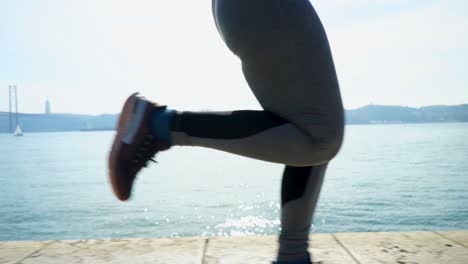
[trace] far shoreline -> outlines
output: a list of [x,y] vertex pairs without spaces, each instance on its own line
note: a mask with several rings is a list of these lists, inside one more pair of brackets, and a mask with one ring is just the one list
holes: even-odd
[[[348,123],[344,125],[349,126],[368,126],[389,125],[411,125],[434,124],[461,124],[468,123],[468,121],[442,121],[440,122],[386,122],[364,123]],[[36,134],[45,133],[74,133],[81,132],[85,133],[96,132],[115,132],[117,129],[107,128],[101,129],[91,129],[69,130],[64,130],[42,131],[31,131],[23,130],[23,133],[28,133],[28,134],[32,133]],[[4,131],[0,131],[0,135],[3,134],[12,134],[13,132]]]

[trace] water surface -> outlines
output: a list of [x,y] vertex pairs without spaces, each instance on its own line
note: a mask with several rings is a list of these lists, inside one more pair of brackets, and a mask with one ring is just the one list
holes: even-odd
[[[111,192],[107,179],[106,159],[113,132],[77,132],[73,133],[30,133],[21,138],[0,133],[0,240],[73,239],[112,237],[148,237],[277,234],[279,227],[279,199],[282,165],[253,160],[209,149],[189,147],[176,147],[158,156],[159,163],[145,170],[138,178],[131,201],[124,203],[118,201]],[[330,164],[314,220],[314,232],[437,230],[468,229],[468,123],[445,123],[439,124],[372,125],[347,126],[344,145],[336,159]]]

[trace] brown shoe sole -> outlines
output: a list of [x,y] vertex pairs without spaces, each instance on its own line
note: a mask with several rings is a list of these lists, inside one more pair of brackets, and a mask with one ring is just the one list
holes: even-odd
[[119,200],[124,201],[128,200],[129,196],[125,194],[120,191],[122,186],[119,186],[118,172],[114,170],[117,168],[117,156],[123,143],[122,139],[128,126],[128,123],[134,111],[138,97],[138,93],[134,93],[127,99],[123,107],[118,121],[117,128],[117,132],[115,137],[110,151],[108,163],[109,175],[109,179],[114,193]]

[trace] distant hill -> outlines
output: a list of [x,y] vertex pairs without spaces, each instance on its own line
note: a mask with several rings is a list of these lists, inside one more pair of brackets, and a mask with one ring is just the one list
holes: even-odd
[[[113,130],[115,127],[117,115],[112,115],[110,114],[94,116],[88,115],[66,114],[19,114],[19,121],[23,132],[47,132],[70,131],[97,130]],[[8,122],[9,118],[8,113],[0,112],[0,132],[7,132],[9,127]]]
[[[396,106],[369,105],[356,109],[350,110],[346,110],[346,120],[347,124],[382,124],[405,123],[449,122],[468,122],[468,103],[463,105],[445,106],[427,106],[419,108]],[[97,115],[59,114],[25,114],[23,113],[18,115],[23,132],[47,132],[70,131],[114,130],[118,116],[114,114]],[[0,132],[8,132],[8,113],[0,112]]]
[[462,104],[464,105],[446,106],[427,106],[418,108],[395,106],[369,105],[353,110],[346,110],[346,119],[348,124],[363,124],[386,123],[414,123],[437,122],[468,122],[468,104]]

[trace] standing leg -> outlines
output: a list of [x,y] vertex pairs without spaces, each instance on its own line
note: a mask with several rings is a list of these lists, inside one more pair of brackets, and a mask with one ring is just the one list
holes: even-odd
[[278,261],[295,261],[308,258],[307,253],[309,232],[315,209],[319,196],[325,173],[328,163],[316,166],[306,167],[296,167],[286,166],[284,171],[281,190],[281,232],[279,238],[279,242]]

